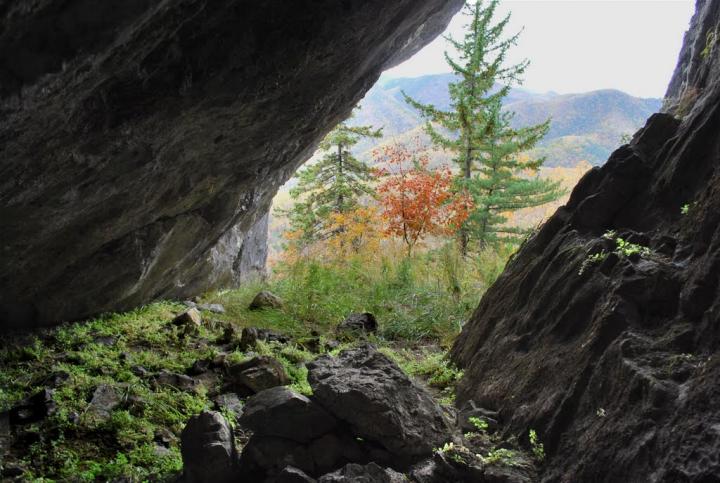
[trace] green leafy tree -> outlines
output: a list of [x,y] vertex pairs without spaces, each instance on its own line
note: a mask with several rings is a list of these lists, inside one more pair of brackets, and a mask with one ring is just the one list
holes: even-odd
[[[368,126],[349,126],[345,121],[332,130],[320,144],[320,149],[323,153],[321,158],[298,172],[297,176],[298,184],[289,193],[294,202],[292,208],[281,213],[286,215],[293,230],[299,232],[299,238],[304,244],[333,235],[328,230],[331,214],[336,213],[345,213],[356,208],[361,197],[365,195],[373,196],[374,192],[370,184],[374,178],[370,166],[352,155],[351,148],[363,138],[381,138],[381,130]],[[343,229],[336,226],[332,230]]]
[[545,159],[532,159],[524,153],[533,148],[549,130],[549,121],[538,125],[516,129],[510,126],[514,113],[503,110],[502,105],[513,84],[520,84],[520,78],[528,66],[528,61],[506,66],[506,57],[510,48],[516,44],[519,34],[504,39],[503,32],[509,20],[509,15],[495,23],[494,17],[498,1],[479,1],[467,3],[463,12],[471,19],[461,40],[447,38],[455,51],[455,55],[445,54],[446,60],[458,79],[450,85],[451,109],[443,112],[432,105],[423,104],[405,95],[406,101],[421,112],[427,121],[425,128],[434,145],[454,153],[454,161],[460,168],[456,187],[473,200],[473,210],[458,232],[462,253],[466,255],[470,243],[475,241],[480,249],[503,239],[514,238],[525,233],[520,228],[507,226],[508,213],[522,208],[538,206],[556,199],[563,194],[558,183],[540,179],[536,176]]

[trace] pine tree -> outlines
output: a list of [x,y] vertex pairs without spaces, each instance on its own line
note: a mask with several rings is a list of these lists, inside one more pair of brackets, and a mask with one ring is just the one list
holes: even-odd
[[299,171],[297,175],[298,184],[290,190],[290,195],[294,202],[292,208],[280,213],[287,215],[292,229],[300,233],[299,238],[304,244],[333,235],[327,228],[333,225],[332,232],[343,229],[330,222],[331,215],[348,212],[358,207],[358,200],[364,195],[373,195],[373,191],[369,184],[373,179],[370,167],[353,156],[351,148],[363,138],[377,138],[381,136],[381,130],[376,130],[369,126],[350,126],[345,123],[341,123],[327,135],[320,145],[320,150],[324,153],[318,161]]
[[427,121],[425,128],[434,145],[454,153],[454,160],[460,168],[456,188],[472,198],[474,208],[458,234],[462,253],[466,254],[470,243],[474,241],[481,248],[497,242],[501,237],[512,239],[524,233],[522,229],[504,226],[508,218],[503,214],[523,208],[541,205],[558,198],[562,193],[558,183],[540,179],[536,176],[545,159],[534,159],[522,154],[532,148],[549,130],[549,121],[538,125],[515,129],[510,126],[514,113],[503,111],[502,105],[513,84],[520,83],[520,77],[529,65],[527,61],[505,67],[506,56],[510,48],[516,44],[519,34],[503,39],[503,32],[509,20],[509,15],[498,22],[493,22],[498,0],[490,0],[486,6],[482,0],[466,4],[464,14],[471,18],[462,41],[447,37],[456,52],[455,58],[445,52],[446,60],[458,79],[450,84],[451,110],[445,111],[418,102],[406,95],[406,101],[421,112]]

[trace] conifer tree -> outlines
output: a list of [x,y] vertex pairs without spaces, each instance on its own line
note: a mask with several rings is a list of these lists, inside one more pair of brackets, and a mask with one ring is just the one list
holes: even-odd
[[350,126],[345,121],[331,131],[321,143],[319,147],[323,154],[321,158],[298,172],[298,184],[290,190],[290,195],[294,202],[292,209],[280,212],[288,216],[292,229],[299,232],[299,237],[305,244],[333,235],[327,231],[332,224],[334,232],[343,228],[330,223],[331,215],[349,212],[358,206],[358,200],[364,195],[373,195],[373,191],[369,184],[373,178],[371,170],[367,164],[353,156],[351,148],[363,138],[380,138],[381,130],[376,130],[370,126]]
[[466,3],[463,13],[471,19],[461,40],[447,38],[455,51],[455,56],[445,53],[446,60],[458,79],[449,86],[451,109],[446,111],[418,102],[406,95],[406,101],[421,112],[426,121],[426,130],[435,145],[452,152],[460,170],[457,181],[457,188],[473,200],[473,211],[458,232],[461,252],[466,255],[470,242],[476,242],[479,248],[495,243],[502,237],[511,239],[523,233],[521,229],[505,226],[507,218],[504,214],[523,208],[542,205],[563,195],[558,183],[538,179],[537,174],[545,159],[532,159],[523,153],[534,147],[549,130],[549,121],[538,125],[515,129],[510,126],[514,113],[503,111],[502,105],[513,84],[517,84],[528,65],[528,60],[506,67],[506,57],[510,48],[516,44],[519,34],[504,39],[503,32],[509,20],[509,15],[493,23],[498,0],[478,1]]

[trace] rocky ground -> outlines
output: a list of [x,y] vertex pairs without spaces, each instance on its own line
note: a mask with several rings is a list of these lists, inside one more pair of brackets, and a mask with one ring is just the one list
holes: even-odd
[[114,315],[31,334],[7,342],[0,353],[0,442],[4,480],[141,481],[239,481],[406,481],[429,482],[464,481],[531,481],[543,456],[541,443],[521,449],[515,440],[499,438],[499,415],[467,403],[461,412],[452,405],[454,384],[460,377],[437,347],[419,343],[391,343],[374,334],[381,322],[366,313],[351,314],[328,336],[270,323],[273,329],[248,326],[251,321],[272,321],[284,312],[280,298],[263,291],[255,298],[241,297],[242,309],[204,301],[154,304],[131,313]]

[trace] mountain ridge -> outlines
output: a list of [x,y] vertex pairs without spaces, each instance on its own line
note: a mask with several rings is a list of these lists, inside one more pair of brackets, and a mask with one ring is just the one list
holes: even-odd
[[[633,134],[651,114],[660,110],[662,100],[658,98],[643,98],[635,97],[616,89],[603,89],[580,93],[560,94],[553,92],[539,93],[520,88],[513,88],[506,99],[505,105],[507,109],[515,112],[514,123],[517,127],[541,123],[550,117],[551,125],[548,134],[531,154],[547,158],[546,165],[550,167],[559,166],[570,167],[585,159],[595,166],[603,164],[613,149],[620,145],[623,136]],[[368,124],[382,128],[386,138],[393,138],[401,142],[417,135],[417,128],[425,124],[418,113],[404,101],[403,92],[423,103],[430,103],[443,110],[450,108],[448,85],[456,77],[448,73],[415,77],[382,79],[368,92],[361,102],[352,123],[358,125]],[[358,145],[358,151],[367,151],[374,142],[365,142]]]

